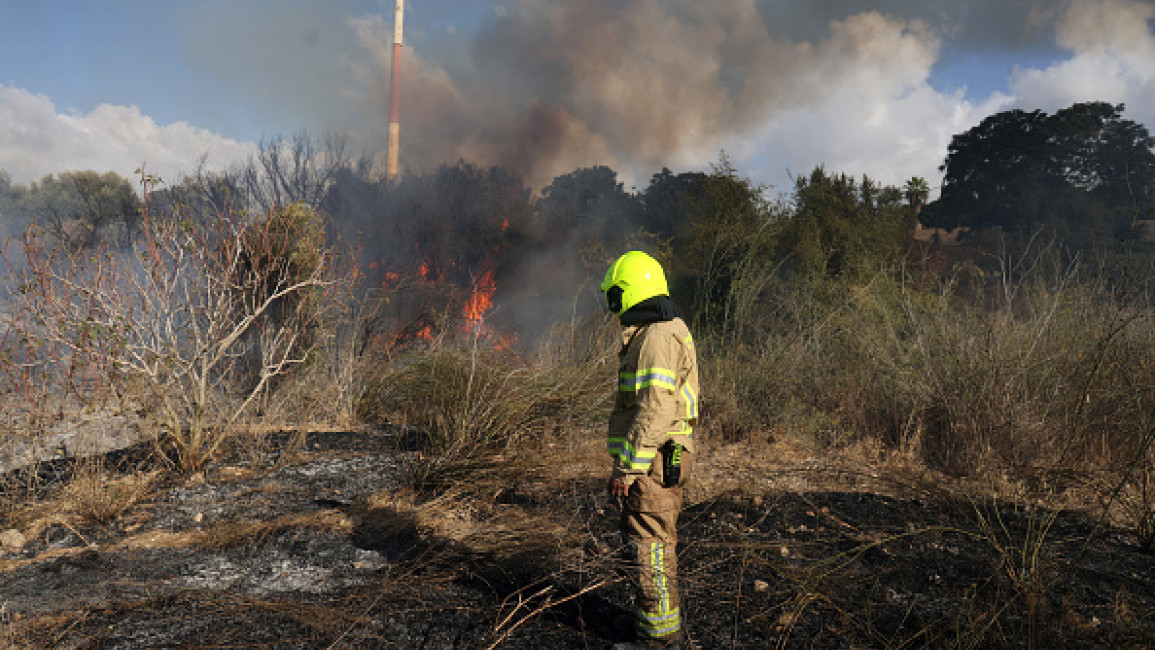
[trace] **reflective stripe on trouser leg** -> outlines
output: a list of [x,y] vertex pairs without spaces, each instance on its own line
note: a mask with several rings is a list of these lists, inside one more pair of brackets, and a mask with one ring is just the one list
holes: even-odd
[[639,574],[640,597],[637,603],[637,628],[641,636],[655,638],[665,637],[678,633],[681,628],[681,621],[676,582],[676,557],[674,545],[656,541],[636,545]]
[[[667,488],[662,484],[663,455],[660,449],[651,466],[650,473],[635,480],[623,505],[621,525],[623,535],[628,543],[633,584],[635,589],[636,623],[639,636],[643,638],[670,638],[681,634],[682,626],[677,578],[677,561],[676,556],[677,536],[676,527],[682,505],[682,486]],[[682,458],[682,476],[687,479],[693,467],[693,453],[684,452]]]

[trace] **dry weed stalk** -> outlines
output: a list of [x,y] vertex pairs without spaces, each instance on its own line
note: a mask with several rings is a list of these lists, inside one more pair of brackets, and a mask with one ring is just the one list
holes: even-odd
[[[486,650],[493,650],[499,646],[522,625],[547,611],[592,592],[621,581],[621,578],[605,578],[585,586],[576,592],[555,600],[553,598],[554,585],[547,585],[533,594],[525,596],[529,588],[519,589],[515,594],[508,597],[501,604],[499,615],[492,632],[497,638]],[[516,603],[509,612],[505,613],[506,608],[511,604],[510,600],[516,596]],[[530,587],[535,587],[545,581],[540,581]]]

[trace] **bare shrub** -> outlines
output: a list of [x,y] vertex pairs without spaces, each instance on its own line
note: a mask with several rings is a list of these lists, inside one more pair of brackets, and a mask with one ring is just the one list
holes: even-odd
[[1150,440],[1148,440],[1148,448],[1146,457],[1139,467],[1126,480],[1121,498],[1121,506],[1127,518],[1132,522],[1140,544],[1149,553],[1155,554],[1155,458],[1152,457]]
[[39,373],[38,386],[51,386],[93,401],[104,391],[123,398],[123,389],[132,385],[144,390],[137,398],[142,409],[155,413],[167,431],[180,469],[192,472],[215,454],[230,427],[280,378],[307,361],[318,344],[317,328],[328,290],[341,285],[316,216],[306,207],[294,204],[253,220],[228,212],[205,224],[176,219],[146,220],[145,238],[130,257],[108,250],[78,252],[46,247],[36,230],[28,230],[22,243],[27,265],[12,271],[9,293],[12,298],[10,337],[23,356],[3,363],[9,374]]

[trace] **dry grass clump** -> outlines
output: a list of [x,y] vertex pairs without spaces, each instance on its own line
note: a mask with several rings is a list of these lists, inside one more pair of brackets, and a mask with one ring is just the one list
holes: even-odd
[[36,637],[35,628],[46,628],[53,632],[52,636],[57,639],[62,632],[67,632],[70,622],[67,615],[51,615],[38,617],[33,622],[16,613],[8,611],[7,603],[0,603],[0,645],[9,650],[38,650],[45,647],[44,642]]
[[[355,508],[356,534],[362,542],[374,545],[398,543],[421,550],[414,563],[449,563],[470,580],[480,580],[504,596],[491,630],[493,648],[526,623],[589,592],[603,588],[622,580],[614,569],[619,560],[607,552],[590,555],[590,532],[581,517],[575,517],[568,492],[574,477],[567,471],[540,472],[541,454],[524,452],[500,457],[465,482],[443,486],[439,492],[406,490],[382,492],[371,496]],[[437,578],[436,574],[413,579],[418,584]],[[584,483],[582,489],[601,489],[601,483]],[[538,499],[544,491],[549,498]]]
[[[116,521],[147,500],[155,491],[160,480],[159,471],[145,472],[137,471],[122,473],[109,469],[100,460],[87,459],[76,461],[66,481],[49,491],[43,499],[30,500],[26,498],[10,502],[6,518],[10,525],[25,529],[25,537],[34,537],[47,526],[54,523],[62,524],[76,531],[77,527],[106,524]],[[27,496],[24,490],[14,490],[11,494]]]
[[416,348],[372,374],[358,409],[364,418],[390,420],[418,432],[416,443],[427,454],[414,475],[415,485],[451,479],[486,463],[489,455],[542,437],[544,433],[567,422],[601,418],[609,403],[608,397],[616,365],[609,363],[607,356],[615,349],[608,340],[614,331],[603,318],[559,333],[528,358],[477,336],[464,340],[439,339],[430,345]]
[[157,472],[145,473],[136,472],[118,477],[110,474],[99,461],[80,461],[72,478],[62,489],[57,499],[61,511],[75,515],[84,524],[102,524],[114,521],[145,500],[154,492],[158,479]]
[[361,534],[379,541],[419,534],[433,537],[468,547],[471,552],[503,558],[503,563],[512,564],[510,558],[539,556],[532,564],[538,565],[556,555],[559,548],[578,545],[573,540],[575,533],[550,513],[518,504],[497,504],[493,495],[501,493],[500,485],[505,482],[498,472],[490,472],[476,482],[447,489],[433,496],[424,496],[411,490],[393,491],[372,495],[357,507],[354,516]]
[[1123,513],[1123,521],[1131,523],[1140,544],[1151,554],[1155,554],[1155,501],[1155,456],[1152,452],[1152,447],[1148,446],[1146,459],[1141,467],[1124,477],[1119,492],[1119,506]]

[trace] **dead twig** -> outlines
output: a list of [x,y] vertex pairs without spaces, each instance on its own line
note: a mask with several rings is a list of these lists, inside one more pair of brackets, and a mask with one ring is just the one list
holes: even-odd
[[[515,622],[496,639],[486,650],[492,650],[501,644],[520,626],[551,608],[556,607],[597,589],[614,584],[621,580],[606,578],[590,585],[573,594],[556,601],[552,601],[547,597],[546,602]],[[514,613],[521,607],[523,603],[519,603],[518,607],[495,628],[494,632],[499,631],[504,624],[509,622]],[[549,586],[534,595],[531,599],[552,590],[553,586]]]

